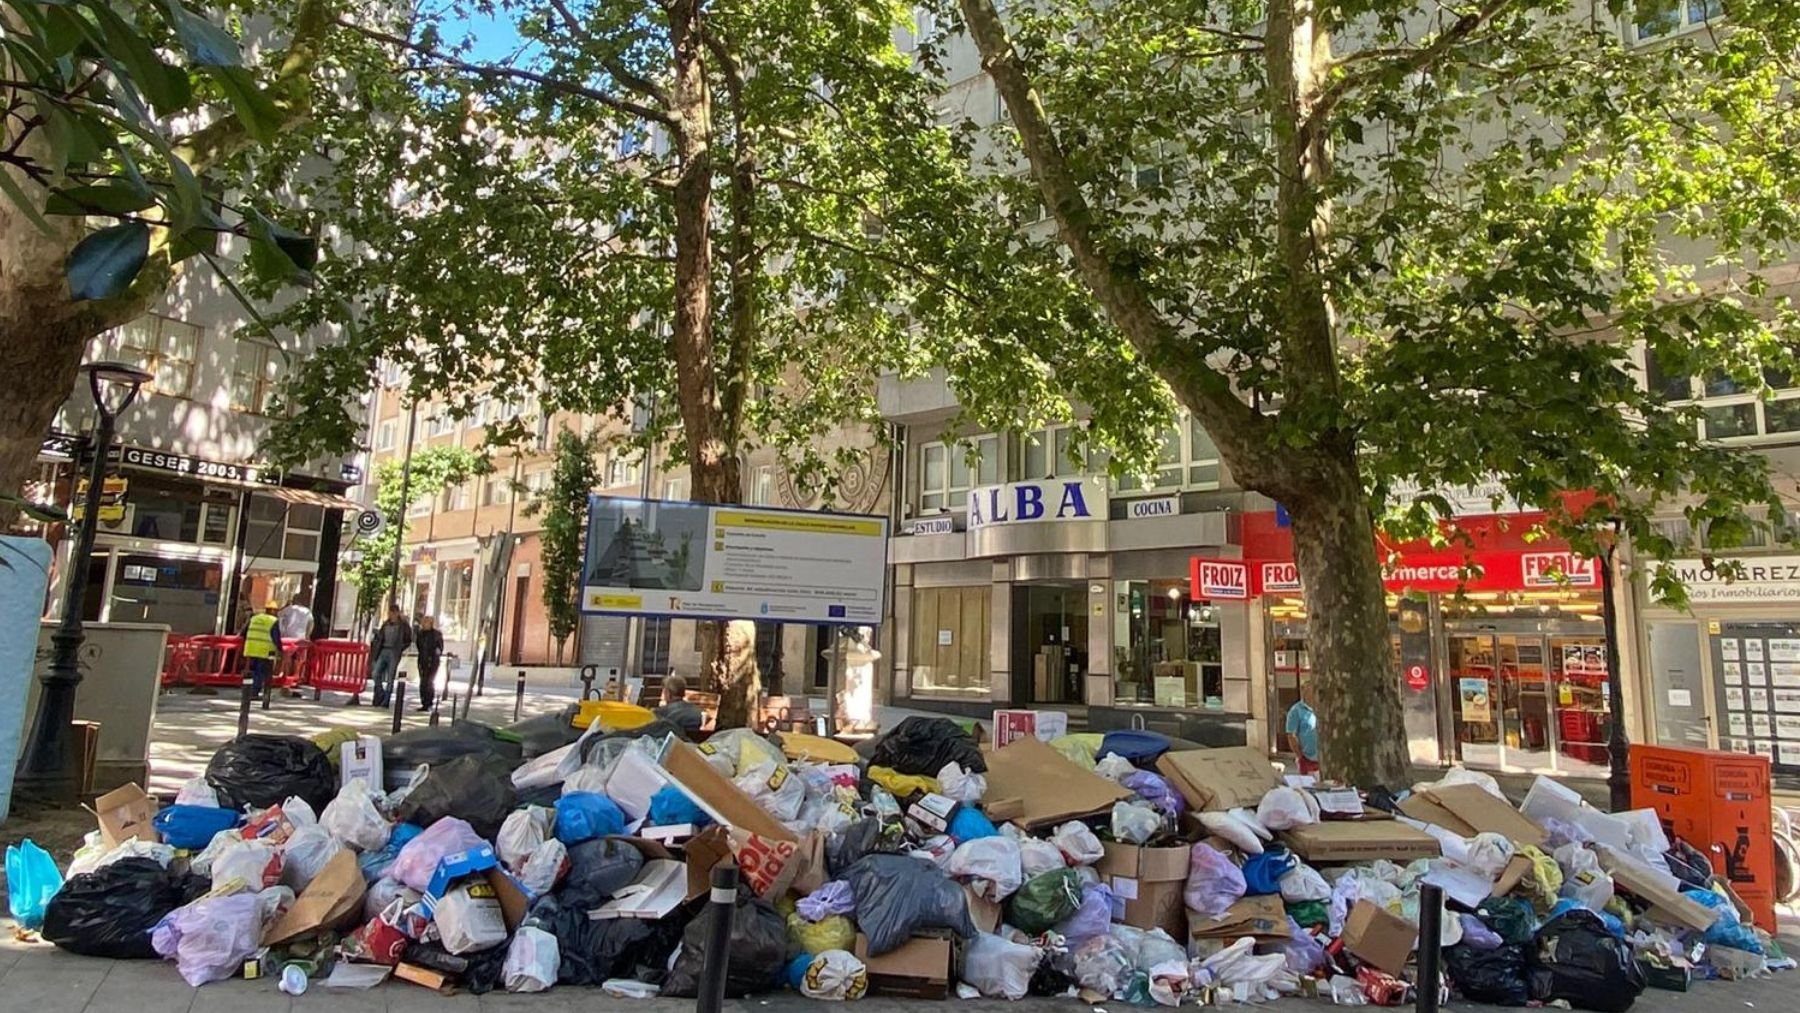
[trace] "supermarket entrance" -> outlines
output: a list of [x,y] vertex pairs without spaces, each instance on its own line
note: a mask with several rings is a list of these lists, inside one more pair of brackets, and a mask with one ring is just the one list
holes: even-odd
[[1559,620],[1452,620],[1446,619],[1445,638],[1452,707],[1452,735],[1456,757],[1471,766],[1601,777],[1607,773],[1607,744],[1610,716],[1604,639],[1590,622]]

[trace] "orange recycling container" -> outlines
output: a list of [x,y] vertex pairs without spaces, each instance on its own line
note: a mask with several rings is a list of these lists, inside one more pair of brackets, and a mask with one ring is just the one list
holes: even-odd
[[1668,837],[1682,839],[1708,856],[1714,869],[1751,908],[1756,925],[1772,933],[1776,932],[1774,868],[1775,859],[1770,794],[1770,762],[1768,757],[1732,752],[1637,745],[1630,746],[1632,802],[1636,808],[1654,808]]

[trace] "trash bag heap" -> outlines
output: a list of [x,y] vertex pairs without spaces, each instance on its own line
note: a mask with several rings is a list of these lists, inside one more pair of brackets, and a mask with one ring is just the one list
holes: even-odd
[[[1411,1003],[1422,945],[1439,948],[1444,989],[1469,1001],[1510,1006],[1551,1003],[1611,1013],[1628,1009],[1645,988],[1686,990],[1694,980],[1745,978],[1793,967],[1793,962],[1691,842],[1670,839],[1655,812],[1605,813],[1543,777],[1516,806],[1489,776],[1459,768],[1406,790],[1332,785],[1286,776],[1255,748],[1179,749],[1149,731],[986,743],[951,719],[910,717],[859,753],[825,738],[729,730],[694,744],[666,723],[609,728],[605,714],[584,730],[538,717],[520,734],[466,723],[380,740],[333,731],[318,741],[259,735],[232,743],[161,812],[142,794],[109,814],[64,870],[28,841],[8,859],[11,910],[20,926],[73,953],[118,959],[166,959],[189,984],[267,975],[295,994],[312,984],[527,992],[595,985],[612,997],[693,996],[704,987],[712,906],[729,921],[728,996],[791,990],[815,1000],[1063,997],[1161,1007],[1318,996],[1346,1006]],[[711,874],[724,861],[740,872],[735,903],[711,902]],[[1435,918],[1420,909],[1427,884],[1444,898]]]

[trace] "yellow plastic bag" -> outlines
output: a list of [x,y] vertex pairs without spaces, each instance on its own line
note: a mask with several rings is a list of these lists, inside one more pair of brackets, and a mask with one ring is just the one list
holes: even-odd
[[916,792],[939,793],[941,788],[936,778],[920,775],[906,775],[887,767],[871,766],[868,770],[869,779],[887,789],[898,799],[905,799]]
[[1097,753],[1104,738],[1104,734],[1086,733],[1078,733],[1059,737],[1050,741],[1049,745],[1066,758],[1086,770],[1094,770],[1097,760]]
[[[355,742],[361,734],[357,729],[339,726],[333,726],[312,737],[310,741],[324,752],[334,768],[339,767],[341,760],[341,745],[347,742]],[[371,786],[378,789],[382,786]]]
[[793,732],[783,732],[780,736],[782,749],[789,760],[804,760],[817,763],[838,764],[854,764],[859,759],[853,748],[841,742],[815,735]]
[[1535,846],[1527,845],[1518,850],[1518,854],[1528,858],[1532,864],[1532,872],[1521,880],[1516,892],[1526,897],[1537,911],[1544,913],[1555,907],[1563,881],[1561,868],[1554,858]]
[[856,928],[847,916],[833,915],[815,923],[807,920],[796,912],[788,916],[787,923],[790,950],[815,955],[830,950],[851,950],[855,944]]

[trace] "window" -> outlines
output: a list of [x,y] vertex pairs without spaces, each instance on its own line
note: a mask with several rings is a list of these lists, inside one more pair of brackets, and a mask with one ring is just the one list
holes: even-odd
[[241,340],[237,342],[231,378],[231,406],[233,410],[261,414],[267,414],[273,399],[280,360],[280,351],[270,345],[255,341]]
[[476,401],[471,412],[464,422],[464,427],[471,430],[480,428],[486,424],[488,402],[484,398]]
[[1674,405],[1697,404],[1703,413],[1698,424],[1702,438],[1718,440],[1745,440],[1800,432],[1800,386],[1795,377],[1781,369],[1765,369],[1762,386],[1746,386],[1724,373],[1713,373],[1703,377],[1674,376],[1660,367],[1652,353],[1645,349],[1645,374],[1647,389]]
[[397,363],[383,360],[380,371],[380,381],[383,386],[390,387],[398,387],[404,385],[406,378],[403,368]]
[[470,483],[463,482],[446,487],[439,495],[439,506],[440,512],[453,512],[468,509],[471,501],[470,491]]
[[497,475],[487,477],[484,485],[483,498],[483,505],[490,506],[503,505],[511,502],[512,494],[510,479]]
[[635,485],[639,482],[639,473],[638,464],[634,458],[625,454],[614,454],[608,459],[604,472],[604,483],[607,487],[612,488]]
[[775,467],[767,465],[756,467],[753,471],[750,491],[749,502],[754,505],[768,505],[775,502]]
[[1120,492],[1189,489],[1216,489],[1220,483],[1220,464],[1218,450],[1197,420],[1189,418],[1164,428],[1160,435],[1159,453],[1154,472],[1150,476],[1121,478],[1117,486]]
[[435,437],[447,435],[456,432],[457,422],[450,414],[448,410],[442,407],[437,407],[433,412],[428,423],[428,435]]
[[1723,0],[1636,0],[1633,12],[1632,36],[1635,41],[1646,41],[1697,28],[1724,16]]
[[432,497],[417,496],[407,505],[406,516],[410,518],[424,516],[432,513]]
[[474,565],[472,560],[448,561],[440,566],[436,618],[446,640],[471,640],[471,605]]
[[995,484],[1000,481],[1000,440],[995,434],[985,434],[949,444],[938,442],[924,444],[921,448],[920,505],[922,513],[966,506],[969,489],[975,486]]
[[385,451],[391,450],[395,447],[398,424],[397,420],[391,419],[382,422],[377,425],[374,450]]
[[113,343],[117,358],[142,368],[153,375],[151,389],[158,393],[173,396],[188,396],[193,386],[196,359],[201,329],[185,322],[147,314],[119,327],[114,333]]
[[686,476],[672,476],[665,479],[662,499],[671,501],[684,500],[688,499],[688,484]]
[[541,499],[551,484],[552,473],[550,469],[546,468],[527,473],[525,483],[528,499],[534,501]]
[[250,500],[246,526],[245,552],[253,559],[284,559],[306,561],[317,559],[325,509],[317,505],[290,503],[272,496],[253,495]]
[[1089,454],[1085,448],[1077,450],[1073,445],[1074,426],[1058,425],[1026,435],[1023,440],[1023,471],[1019,477],[1023,480],[1045,479],[1089,474]]

